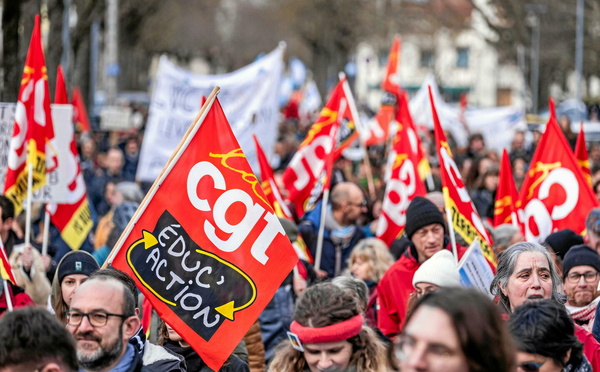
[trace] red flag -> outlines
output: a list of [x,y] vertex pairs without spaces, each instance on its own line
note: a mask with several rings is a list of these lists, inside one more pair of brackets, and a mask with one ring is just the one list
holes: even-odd
[[385,75],[381,86],[382,90],[395,94],[398,94],[401,90],[399,82],[400,57],[401,43],[401,39],[399,35],[396,35],[389,53],[388,58]]
[[416,157],[418,173],[421,179],[424,181],[431,172],[430,166],[426,156],[424,154],[420,137],[419,137],[416,126],[410,113],[408,98],[407,93],[404,91],[398,95],[398,115],[399,119],[398,122],[405,124],[409,129],[407,133],[411,145],[411,149]]
[[293,221],[294,219],[290,211],[284,201],[279,190],[274,178],[272,169],[257,138],[254,134],[253,137],[257,152],[257,158],[260,168],[262,182],[261,185],[268,201],[278,217],[288,219]]
[[190,344],[211,369],[218,371],[272,298],[281,283],[297,263],[298,259],[276,215],[270,206],[237,141],[214,92],[208,99],[197,121],[191,126],[122,235],[108,259],[108,263],[132,276],[145,297],[149,300],[159,316]]
[[552,232],[568,228],[579,234],[583,233],[585,229],[585,219],[591,209],[600,205],[588,182],[585,178],[577,161],[558,125],[554,108],[554,102],[550,100],[550,116],[543,134],[536,149],[521,188],[520,195],[524,213],[525,237],[527,241],[533,241],[542,242]]
[[503,224],[512,224],[520,230],[524,234],[523,224],[520,221],[518,208],[520,203],[518,198],[518,194],[513,177],[511,164],[507,150],[505,148],[503,151],[499,173],[499,179],[495,202],[494,215],[494,227]]
[[67,91],[63,72],[63,68],[60,64],[57,69],[57,74],[55,90],[54,103],[57,104],[69,104]]
[[69,123],[59,130],[69,133],[67,135],[70,139],[69,153],[70,157],[66,165],[61,165],[65,172],[61,176],[66,177],[69,183],[68,185],[69,191],[67,195],[68,199],[65,203],[57,204],[47,204],[47,210],[50,214],[52,223],[56,226],[62,238],[72,250],[79,249],[84,242],[93,227],[93,221],[87,198],[86,187],[80,165],[79,156],[74,135],[74,127],[73,123]]
[[340,98],[337,115],[337,120],[339,124],[338,130],[338,134],[336,137],[336,149],[334,155],[334,160],[340,157],[343,150],[350,146],[355,140],[359,138],[363,130],[362,130],[360,121],[353,96],[346,78],[344,76],[340,81],[342,88],[342,94]]
[[149,300],[145,297],[143,298],[142,307],[142,311],[141,324],[147,339],[150,337],[152,314],[153,309],[152,305]]
[[377,230],[377,237],[390,245],[404,229],[406,222],[406,211],[411,201],[417,196],[424,196],[426,192],[425,186],[420,178],[418,170],[419,158],[419,144],[416,140],[416,134],[414,130],[408,109],[408,101],[403,93],[399,106],[397,118],[398,126],[392,149],[389,155],[386,173],[390,175],[387,183]]
[[0,276],[2,280],[6,280],[10,281],[13,285],[17,285],[12,268],[9,262],[4,246],[0,239]]
[[430,86],[429,89],[429,94],[434,124],[434,130],[439,161],[445,205],[446,209],[450,211],[452,218],[453,229],[470,245],[475,239],[479,239],[481,248],[485,257],[492,265],[496,266],[496,259],[492,248],[492,240],[485,229],[483,223],[472,202],[469,194],[463,182],[458,168],[454,160],[446,138],[439,121]]
[[347,102],[343,86],[345,79],[341,80],[333,91],[327,104],[322,110],[319,118],[313,125],[283,174],[283,182],[289,194],[288,199],[295,203],[298,219],[303,216],[314,188],[325,167],[327,157],[333,152],[336,141],[334,134],[338,132],[340,124],[339,115],[340,111],[344,112]]
[[393,120],[395,115],[394,110],[394,106],[382,104],[378,112],[367,124],[364,136],[363,141],[367,146],[379,144],[383,144],[388,137],[389,129],[391,121]]
[[588,183],[592,186],[590,165],[586,143],[585,135],[583,127],[583,121],[580,124],[580,130],[578,134],[575,151],[575,154],[577,161],[581,168],[584,176]]
[[74,109],[74,116],[73,120],[76,124],[77,130],[81,132],[91,132],[91,127],[84,102],[79,87],[75,86],[73,90],[72,102]]
[[28,182],[28,164],[33,164],[32,185],[32,191],[39,190],[46,182],[46,142],[53,138],[53,132],[47,72],[42,48],[39,16],[36,16],[34,27],[24,69],[15,115],[15,122],[9,148],[8,166],[4,188],[4,195],[10,199],[15,206],[15,215],[19,214],[23,208],[22,203],[27,196]]

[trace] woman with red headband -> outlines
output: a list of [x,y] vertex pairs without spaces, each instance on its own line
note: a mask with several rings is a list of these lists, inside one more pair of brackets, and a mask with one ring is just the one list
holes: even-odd
[[270,372],[296,372],[343,371],[350,370],[358,372],[386,372],[395,370],[388,362],[385,346],[371,329],[364,325],[364,319],[354,297],[330,283],[322,283],[309,288],[299,299],[295,310],[294,319],[290,327],[290,340],[281,344],[269,368]]

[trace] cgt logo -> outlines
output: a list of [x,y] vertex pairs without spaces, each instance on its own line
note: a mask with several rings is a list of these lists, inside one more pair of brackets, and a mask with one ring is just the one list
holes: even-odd
[[127,262],[135,275],[145,287],[164,303],[191,328],[208,342],[225,319],[234,320],[235,312],[248,308],[257,298],[257,288],[253,280],[238,267],[210,252],[204,250],[193,241],[183,227],[168,211],[164,211],[152,232],[142,230],[142,237],[133,243],[127,250]]
[[[566,218],[576,207],[579,200],[579,183],[575,175],[570,169],[561,167],[559,163],[547,164],[539,163],[530,171],[530,175],[540,171],[544,173],[537,181],[533,183],[528,191],[528,196],[532,196],[535,189],[539,184],[537,197],[530,200],[526,205],[523,210],[526,240],[540,242],[544,240],[553,230],[554,222]],[[556,196],[560,194],[564,195],[564,200],[558,200]],[[562,191],[556,189],[558,186]]]

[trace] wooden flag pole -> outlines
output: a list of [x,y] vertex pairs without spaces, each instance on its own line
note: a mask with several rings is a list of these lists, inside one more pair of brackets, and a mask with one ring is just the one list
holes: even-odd
[[30,162],[27,163],[28,173],[28,181],[27,179],[28,185],[27,191],[26,214],[25,239],[25,246],[26,248],[31,246],[31,241],[30,237],[31,233],[31,219],[32,197],[32,185],[33,181],[32,177],[33,169],[33,164]]
[[187,147],[200,126],[199,124],[203,121],[206,116],[216,97],[220,90],[217,85],[213,90],[196,116],[182,139],[157,178],[144,198],[115,245],[102,267],[105,268],[110,265],[117,254],[122,247],[122,245],[153,197],[156,193],[166,177],[168,175]]
[[372,174],[372,170],[371,168],[370,161],[366,147],[361,142],[360,146],[362,147],[364,153],[363,158],[367,180],[368,188],[370,197],[372,201],[375,201],[376,197],[374,182]]
[[42,253],[42,257],[46,255],[47,255],[48,247],[49,233],[50,217],[50,213],[46,210],[48,209],[44,208],[45,213],[44,216],[44,227],[43,232]]
[[330,189],[326,188],[323,193],[321,209],[320,223],[319,228],[317,240],[316,252],[315,257],[315,262],[314,266],[315,270],[320,270],[321,259],[323,246],[323,241],[325,225],[325,220],[327,209]]

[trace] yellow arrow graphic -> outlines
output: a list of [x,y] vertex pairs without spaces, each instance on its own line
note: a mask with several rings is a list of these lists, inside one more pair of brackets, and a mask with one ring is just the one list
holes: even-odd
[[223,305],[216,307],[215,310],[226,318],[233,321],[235,312],[242,310],[250,306],[255,300],[257,296],[257,291],[256,286],[252,279],[246,274],[234,265],[211,253],[199,250],[196,250],[196,252],[213,258],[231,268],[237,272],[243,277],[247,280],[251,287],[252,291],[252,296],[250,300],[246,303],[236,308],[233,300]]

